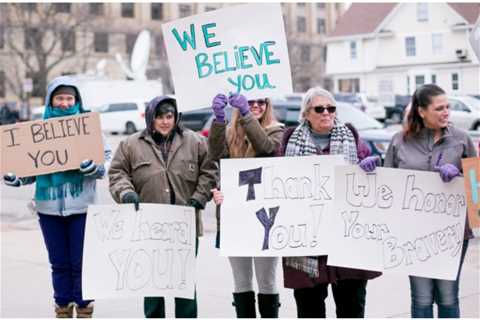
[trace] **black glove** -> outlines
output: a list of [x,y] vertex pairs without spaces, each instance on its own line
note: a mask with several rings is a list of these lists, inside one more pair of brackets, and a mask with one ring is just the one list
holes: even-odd
[[135,192],[127,192],[127,193],[123,195],[122,200],[121,198],[122,203],[133,203],[135,206],[135,210],[138,211],[139,209],[139,198],[137,193]]
[[203,210],[204,208],[204,206],[199,202],[195,199],[191,198],[187,201],[187,205],[196,208],[194,209]]
[[21,180],[13,173],[8,173],[4,175],[3,180],[4,178],[4,183],[8,186],[16,187],[20,187],[22,184]]
[[98,167],[92,160],[88,159],[81,162],[79,170],[86,176],[88,176],[96,174],[98,170]]

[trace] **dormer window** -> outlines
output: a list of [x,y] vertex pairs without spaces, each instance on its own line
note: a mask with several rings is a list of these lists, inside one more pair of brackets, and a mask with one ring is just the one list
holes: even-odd
[[428,3],[417,3],[417,22],[427,22],[428,20]]
[[357,58],[357,45],[356,41],[350,41],[350,56],[352,60],[356,60]]

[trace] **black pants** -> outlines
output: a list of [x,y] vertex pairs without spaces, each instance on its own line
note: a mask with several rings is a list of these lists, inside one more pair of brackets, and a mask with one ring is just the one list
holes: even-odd
[[[336,306],[336,312],[337,318],[364,318],[366,290],[367,280],[348,279],[339,281],[335,284],[332,284],[332,290],[334,299]],[[326,318],[325,300],[328,295],[328,284],[320,284],[311,288],[294,289],[294,295],[297,306],[297,318]]]

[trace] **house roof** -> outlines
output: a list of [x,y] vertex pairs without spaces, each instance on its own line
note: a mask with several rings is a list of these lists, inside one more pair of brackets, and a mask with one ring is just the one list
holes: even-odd
[[[350,7],[338,21],[334,31],[327,36],[331,37],[336,37],[373,33],[398,3],[353,3]],[[480,3],[447,3],[470,24],[474,24],[480,12]]]

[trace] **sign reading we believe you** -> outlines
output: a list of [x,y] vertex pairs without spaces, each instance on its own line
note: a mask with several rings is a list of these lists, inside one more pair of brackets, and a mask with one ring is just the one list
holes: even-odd
[[210,105],[213,98],[217,93],[240,93],[250,98],[271,97],[280,96],[292,92],[292,85],[290,68],[281,8],[279,3],[273,4],[250,4],[233,6],[177,20],[162,25],[163,33],[174,85],[179,111],[185,111],[202,108]]

